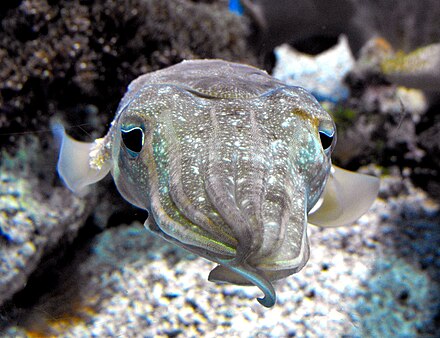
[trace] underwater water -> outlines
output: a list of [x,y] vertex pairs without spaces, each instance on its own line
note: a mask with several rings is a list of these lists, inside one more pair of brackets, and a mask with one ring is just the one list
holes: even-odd
[[[336,1],[330,9],[324,0],[313,7],[307,1],[298,1],[293,10],[291,2],[203,0],[78,1],[52,2],[31,0],[5,2],[0,5],[0,149],[0,337],[220,337],[438,337],[440,333],[440,187],[437,177],[439,164],[439,97],[440,31],[437,22],[440,6],[437,1],[366,1]],[[304,269],[274,283],[278,302],[271,308],[262,307],[255,299],[263,294],[257,287],[211,283],[207,279],[215,264],[166,241],[143,227],[149,214],[122,199],[109,175],[82,197],[66,189],[56,170],[60,145],[51,132],[51,124],[62,121],[71,136],[89,142],[105,135],[128,84],[139,75],[167,67],[186,59],[217,58],[256,66],[283,80],[307,88],[333,117],[338,129],[338,142],[332,158],[337,165],[381,177],[380,191],[372,207],[352,225],[334,228],[308,227],[310,257]],[[291,58],[281,61],[276,49],[283,43]],[[334,19],[332,10],[341,14]]]

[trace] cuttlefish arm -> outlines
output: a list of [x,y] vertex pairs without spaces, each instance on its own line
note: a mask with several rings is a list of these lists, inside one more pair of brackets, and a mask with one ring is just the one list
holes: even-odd
[[308,217],[308,222],[314,225],[325,227],[331,227],[345,225],[352,223],[365,213],[370,207],[377,196],[379,190],[380,180],[376,177],[353,172],[342,169],[336,166],[332,166],[331,172],[324,191],[321,197],[316,210],[312,210]]
[[[227,265],[227,267],[223,265],[219,265],[210,272],[208,280],[212,282],[224,282],[239,285],[248,285],[252,284],[258,287],[264,294],[264,298],[257,298],[257,301],[262,305],[266,307],[272,307],[276,301],[275,289],[270,281],[262,272],[255,269],[242,262],[239,264],[234,264],[233,260],[224,260],[223,264]],[[247,265],[243,268],[243,264]]]
[[58,160],[57,169],[60,176],[68,188],[78,196],[84,196],[88,191],[88,186],[100,180],[106,176],[110,170],[111,166],[111,162],[107,156],[102,156],[103,152],[103,138],[90,143],[77,141],[66,134],[65,129],[59,122],[52,125],[52,131],[55,137],[60,143],[60,154]]

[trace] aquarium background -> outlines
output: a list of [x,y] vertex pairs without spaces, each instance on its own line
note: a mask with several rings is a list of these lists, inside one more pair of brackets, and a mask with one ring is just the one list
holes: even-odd
[[[90,1],[11,0],[0,3],[0,334],[5,337],[341,337],[440,337],[440,183],[437,177],[440,165],[440,24],[440,3],[434,0],[408,1],[383,0],[291,1],[174,0]],[[261,295],[257,288],[209,283],[207,277],[214,264],[167,243],[142,227],[148,214],[130,205],[118,195],[110,176],[82,199],[70,193],[55,172],[59,146],[50,131],[52,122],[62,122],[71,136],[88,142],[105,134],[128,84],[138,76],[188,59],[218,58],[257,66],[292,85],[301,85],[310,91],[334,117],[338,128],[338,144],[332,160],[339,166],[381,176],[381,190],[373,207],[352,226],[329,229],[309,227],[311,251],[309,262],[300,272],[276,283],[277,305],[267,310],[254,300]]]

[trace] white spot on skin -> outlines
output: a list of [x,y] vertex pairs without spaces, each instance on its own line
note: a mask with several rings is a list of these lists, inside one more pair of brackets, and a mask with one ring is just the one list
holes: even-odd
[[275,177],[271,176],[267,181],[269,185],[271,185],[275,184],[276,180]]
[[283,142],[280,140],[276,140],[272,142],[271,145],[272,148],[275,152],[277,149],[277,148],[282,146]]
[[248,203],[249,205],[250,200],[249,199],[245,199],[243,200],[242,200],[241,204],[243,207],[247,205]]
[[159,88],[158,90],[158,94],[165,95],[170,93],[171,89],[172,88],[166,87],[162,87],[164,88]]

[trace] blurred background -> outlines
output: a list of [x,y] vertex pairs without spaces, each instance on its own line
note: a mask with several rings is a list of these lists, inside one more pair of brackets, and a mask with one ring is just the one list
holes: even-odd
[[[10,0],[0,2],[0,333],[6,337],[75,337],[79,336],[170,337],[220,336],[243,337],[436,337],[440,336],[440,233],[439,214],[440,182],[438,178],[440,163],[440,1],[436,0],[336,0],[332,1],[310,0],[97,0]],[[262,308],[254,299],[260,292],[254,287],[219,286],[205,280],[213,264],[162,241],[142,228],[148,214],[131,206],[119,196],[110,177],[83,198],[78,198],[63,186],[56,172],[58,146],[49,130],[52,121],[62,121],[70,135],[86,142],[104,136],[128,84],[138,76],[185,60],[215,58],[254,65],[286,83],[307,88],[334,117],[338,130],[338,143],[332,159],[336,165],[381,176],[381,193],[370,211],[350,227],[331,229],[310,228],[311,257],[304,270],[277,283],[278,303],[273,309]]]

